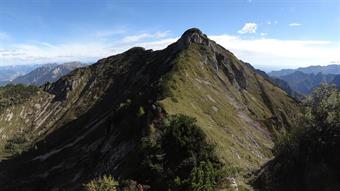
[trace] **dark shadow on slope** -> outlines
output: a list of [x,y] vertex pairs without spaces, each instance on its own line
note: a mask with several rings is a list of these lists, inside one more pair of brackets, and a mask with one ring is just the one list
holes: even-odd
[[[68,123],[50,133],[45,139],[40,141],[36,144],[37,150],[33,149],[18,156],[0,163],[0,184],[1,190],[51,190],[54,188],[70,190],[79,190],[84,182],[103,173],[110,173],[116,176],[129,177],[138,166],[138,157],[136,152],[136,146],[142,135],[146,133],[147,125],[154,117],[156,111],[153,104],[160,94],[159,80],[163,74],[171,69],[171,63],[161,63],[165,55],[169,56],[171,50],[152,52],[143,52],[136,62],[127,68],[127,72],[116,77],[112,85],[99,102],[94,105],[89,111],[79,117],[79,118]],[[142,107],[145,113],[140,116],[139,111]]]

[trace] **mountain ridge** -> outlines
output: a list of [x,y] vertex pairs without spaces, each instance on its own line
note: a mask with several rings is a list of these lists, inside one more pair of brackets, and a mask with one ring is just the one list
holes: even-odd
[[0,66],[0,85],[2,85],[12,80],[21,75],[23,75],[29,72],[39,66],[37,65],[14,65],[12,66]]
[[[197,119],[197,124],[207,136],[208,140],[216,145],[216,153],[223,164],[245,171],[256,168],[272,157],[271,150],[275,137],[290,128],[292,122],[299,105],[282,90],[258,74],[255,70],[236,58],[233,54],[209,39],[197,28],[187,30],[178,41],[162,50],[154,51],[135,47],[123,53],[105,58],[90,66],[75,70],[55,82],[44,85],[40,93],[32,97],[32,101],[7,108],[5,112],[0,113],[0,123],[7,124],[6,128],[1,130],[0,135],[7,137],[0,140],[5,143],[24,127],[32,130],[31,145],[31,149],[11,159],[0,162],[1,178],[0,186],[5,190],[21,189],[25,187],[29,190],[40,189],[56,189],[79,190],[84,182],[109,172],[115,177],[135,179],[145,184],[154,184],[138,176],[138,165],[140,161],[137,148],[142,138],[155,136],[161,127],[158,122],[165,115],[185,114]],[[241,186],[248,187],[241,176],[237,176]],[[20,169],[26,169],[20,174],[15,173]]]
[[276,71],[269,72],[269,75],[272,76],[278,77],[287,75],[295,72],[298,71],[309,74],[316,74],[321,72],[323,74],[340,74],[340,65],[338,64],[330,64],[332,65],[322,66],[318,65],[316,66],[300,67],[296,69],[284,69]]
[[310,74],[299,71],[296,71],[290,74],[277,77],[271,77],[273,78],[277,78],[282,80],[288,83],[289,86],[295,91],[303,95],[307,95],[312,92],[315,88],[319,87],[322,83],[331,84],[333,83],[336,84],[336,76],[340,76],[336,74],[324,74],[320,72],[315,74],[314,73],[310,73]]
[[51,83],[56,81],[61,77],[68,74],[68,73],[77,68],[86,66],[85,65],[85,64],[78,62],[70,62],[66,63],[60,64],[53,63],[55,64],[46,64],[37,68],[26,74],[21,76],[16,77],[16,78],[9,82],[9,83],[16,84],[36,85],[38,86],[42,85],[47,82]]

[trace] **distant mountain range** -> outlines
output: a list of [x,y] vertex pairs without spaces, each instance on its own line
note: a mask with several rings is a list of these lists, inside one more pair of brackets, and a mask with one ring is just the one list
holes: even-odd
[[333,79],[334,80],[330,83],[335,84],[339,89],[340,87],[340,75],[336,75]]
[[257,73],[264,77],[266,79],[282,89],[283,90],[290,96],[296,99],[297,100],[301,100],[304,96],[291,88],[289,84],[286,81],[276,77],[272,77],[268,75],[268,74],[261,70],[257,69]]
[[267,73],[271,76],[275,76],[278,77],[287,75],[298,71],[301,72],[308,74],[316,74],[320,73],[325,74],[340,74],[340,65],[334,64],[330,65],[324,66],[316,66],[302,67],[295,69],[284,69],[276,71],[271,71],[273,72]]
[[327,66],[312,66],[304,68],[292,69],[285,69],[278,71],[274,71],[269,73],[272,79],[279,79],[285,81],[289,85],[291,89],[300,94],[306,95],[312,92],[313,89],[319,86],[323,83],[334,84],[338,87],[340,87],[340,65],[329,65]]
[[39,66],[40,65],[16,65],[12,66],[0,66],[0,82],[3,81],[10,81],[14,79],[19,76],[26,74]]
[[22,75],[10,81],[8,81],[2,82],[2,85],[9,84],[7,83],[16,84],[36,85],[38,86],[42,85],[47,82],[54,82],[58,80],[62,76],[66,75],[75,69],[79,68],[84,66],[87,65],[79,62],[68,62],[70,63],[58,64],[55,63],[51,64],[45,64],[35,69],[24,75]]

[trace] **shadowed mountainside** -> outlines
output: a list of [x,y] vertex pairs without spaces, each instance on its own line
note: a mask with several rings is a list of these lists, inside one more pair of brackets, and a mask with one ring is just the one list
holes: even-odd
[[[164,115],[183,114],[196,118],[198,125],[207,136],[208,141],[216,145],[216,153],[219,159],[224,165],[234,167],[243,172],[255,169],[272,157],[271,149],[276,136],[290,127],[298,107],[297,103],[282,90],[267,80],[248,64],[239,60],[230,52],[209,39],[199,29],[190,29],[175,43],[163,50],[155,51],[138,48],[133,48],[121,54],[102,59],[90,66],[77,69],[54,83],[47,84],[27,101],[6,107],[0,114],[0,142],[2,146],[18,138],[15,136],[29,129],[23,144],[26,151],[19,155],[11,155],[4,147],[2,154],[4,160],[0,164],[0,187],[4,190],[79,190],[86,181],[108,173],[119,178],[135,179],[143,183],[148,181],[141,178],[138,169],[141,159],[138,153],[138,146],[142,138],[150,137],[161,128],[159,122]],[[242,176],[236,178],[243,184]]]

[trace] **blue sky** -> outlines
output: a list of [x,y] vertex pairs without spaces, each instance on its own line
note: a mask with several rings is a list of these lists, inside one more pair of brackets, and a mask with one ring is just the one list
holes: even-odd
[[219,0],[204,1],[200,0],[180,0],[166,1],[144,0],[122,0],[116,1],[106,0],[0,0],[0,65],[27,64],[35,63],[62,62],[77,60],[88,62],[124,51],[134,46],[143,46],[154,49],[160,49],[175,41],[187,28],[198,27],[211,38],[233,52],[241,59],[248,62],[261,69],[268,70],[283,68],[293,68],[310,65],[325,65],[333,63],[340,63],[340,0],[231,0],[227,1]]

